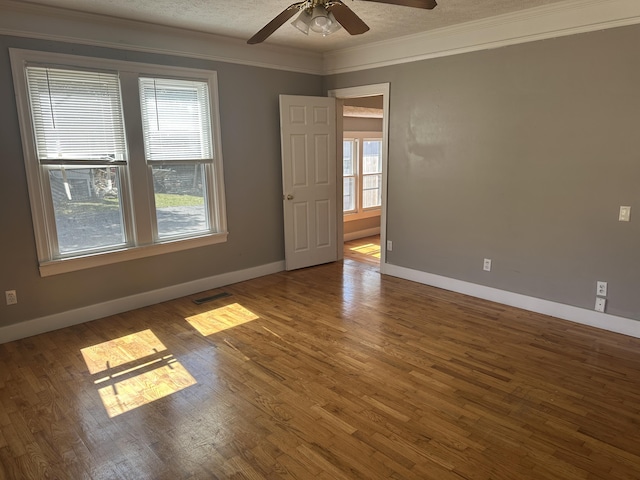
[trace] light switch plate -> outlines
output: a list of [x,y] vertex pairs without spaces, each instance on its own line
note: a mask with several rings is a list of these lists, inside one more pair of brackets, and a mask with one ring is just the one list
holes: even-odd
[[631,206],[620,206],[619,219],[619,221],[629,222],[630,220],[630,214]]
[[492,261],[491,259],[486,259],[485,257],[483,265],[483,270],[486,271],[491,271],[491,267]]

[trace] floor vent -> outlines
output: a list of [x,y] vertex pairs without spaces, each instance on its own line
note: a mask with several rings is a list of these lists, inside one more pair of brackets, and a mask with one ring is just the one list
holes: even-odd
[[199,305],[205,303],[222,298],[223,298],[227,297],[232,295],[231,294],[226,292],[223,292],[218,294],[193,300],[194,303]]

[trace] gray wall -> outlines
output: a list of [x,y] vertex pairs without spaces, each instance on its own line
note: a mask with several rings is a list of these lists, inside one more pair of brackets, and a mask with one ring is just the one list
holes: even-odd
[[[393,241],[394,249],[386,259],[391,264],[593,310],[596,280],[609,281],[607,313],[640,320],[640,60],[640,27],[633,26],[394,66],[325,77],[325,89],[390,82],[390,115],[387,238]],[[620,205],[632,205],[631,223],[617,222]],[[482,271],[483,258],[493,259],[493,271]]]
[[[0,36],[0,236],[0,291],[17,288],[20,304],[8,307],[0,301],[1,326],[227,272],[283,260],[278,94],[318,95],[324,91],[322,77],[215,62]],[[325,77],[324,90],[385,82],[391,83],[390,105],[388,237],[395,244],[388,256],[389,263],[589,309],[593,308],[596,280],[609,281],[608,313],[640,320],[640,209],[640,134],[640,59],[634,47],[640,43],[640,27],[634,26],[359,72]],[[219,81],[229,237],[228,243],[45,278],[39,277],[8,53],[9,46],[217,70]],[[616,221],[619,205],[633,206],[630,224]],[[493,258],[493,272],[482,272],[482,258]]]
[[[278,101],[278,94],[322,95],[322,77],[201,60],[107,49],[0,36],[0,166],[0,282],[0,292],[16,288],[20,304],[8,307],[0,300],[0,326],[11,324],[139,293],[233,271],[284,260]],[[39,275],[8,51],[9,47],[22,48],[216,70],[218,74],[222,139],[229,237],[226,243],[87,270],[43,278]]]

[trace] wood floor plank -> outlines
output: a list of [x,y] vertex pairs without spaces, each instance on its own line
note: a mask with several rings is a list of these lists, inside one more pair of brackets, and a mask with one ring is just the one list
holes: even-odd
[[[278,273],[0,346],[0,479],[68,479],[291,479],[582,480],[640,479],[640,340],[378,274],[379,237],[348,242],[344,261],[296,271]],[[230,295],[197,306],[192,300],[224,292]]]

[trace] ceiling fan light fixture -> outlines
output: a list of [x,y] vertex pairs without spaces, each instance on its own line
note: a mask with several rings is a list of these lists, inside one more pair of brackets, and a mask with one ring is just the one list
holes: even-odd
[[311,13],[307,10],[303,10],[298,16],[291,24],[297,29],[306,35],[308,35],[310,25],[312,21],[312,17]]
[[329,12],[328,17],[329,21],[329,25],[327,26],[323,32],[323,36],[327,36],[337,31],[341,28],[341,24],[336,20],[332,12]]
[[325,7],[317,5],[319,6],[314,7],[310,15],[311,19],[309,27],[315,32],[327,36],[340,29],[340,25],[337,21],[332,13],[327,11]]
[[[272,35],[275,31],[300,12],[298,16],[291,24],[307,36],[310,29],[326,37],[343,27],[349,35],[360,35],[370,30],[364,21],[341,0],[300,0],[286,8],[246,42],[251,45],[263,42]],[[431,10],[437,6],[436,0],[362,0],[373,2],[383,3]]]

